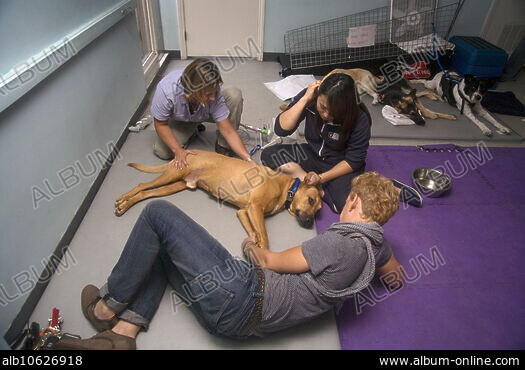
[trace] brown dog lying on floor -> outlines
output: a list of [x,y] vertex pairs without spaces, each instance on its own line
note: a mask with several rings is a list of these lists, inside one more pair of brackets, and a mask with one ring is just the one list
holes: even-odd
[[120,216],[136,203],[147,198],[170,195],[187,188],[194,189],[198,187],[206,191],[218,199],[232,204],[240,208],[237,215],[248,234],[255,234],[260,246],[267,249],[269,244],[264,221],[265,216],[274,214],[282,210],[286,207],[290,213],[297,218],[302,227],[312,227],[315,215],[322,205],[318,188],[301,182],[296,186],[296,180],[286,175],[277,172],[267,167],[261,166],[235,158],[228,157],[212,152],[193,150],[196,154],[187,157],[188,166],[180,170],[175,167],[172,161],[166,164],[154,167],[131,163],[127,165],[144,172],[162,174],[153,181],[139,185],[127,193],[118,198],[115,204],[115,215]]

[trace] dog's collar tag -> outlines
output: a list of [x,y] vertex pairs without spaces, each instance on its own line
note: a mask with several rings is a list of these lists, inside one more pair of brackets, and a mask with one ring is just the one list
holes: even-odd
[[290,206],[296,193],[300,183],[301,182],[299,178],[296,178],[294,183],[290,189],[288,191],[286,200],[285,205],[286,209],[289,209]]

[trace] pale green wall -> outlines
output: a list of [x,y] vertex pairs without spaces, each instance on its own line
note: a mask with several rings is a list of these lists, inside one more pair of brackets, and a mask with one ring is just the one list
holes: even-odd
[[119,0],[76,0],[72,1],[58,0],[1,0],[0,5],[0,48],[2,54],[0,61],[0,74],[4,74],[17,65],[24,62],[29,58],[71,33],[100,14],[119,3]]
[[[4,333],[20,310],[29,293],[22,294],[13,277],[28,271],[32,276],[35,269],[38,276],[31,278],[35,281],[44,269],[42,262],[50,257],[74,216],[102,166],[98,163],[96,174],[86,178],[81,177],[79,183],[69,189],[62,183],[58,175],[61,170],[75,165],[76,160],[87,170],[93,168],[86,157],[97,150],[108,154],[107,144],[117,141],[139,105],[146,92],[137,27],[135,18],[132,13],[116,24],[78,53],[16,102],[0,113],[0,228],[0,285],[10,295],[18,298],[6,304],[4,295],[0,293],[0,333]],[[54,189],[63,191],[62,195],[38,202],[34,209],[32,187],[47,189],[43,182],[47,179]],[[41,18],[55,19],[55,9],[41,10]],[[19,47],[14,45],[4,50],[4,54],[14,53]],[[49,32],[60,38],[60,33],[55,30]],[[18,38],[19,46],[24,45],[24,39]],[[24,10],[22,4],[19,10],[23,16]],[[75,179],[71,178],[68,185],[74,184]],[[29,281],[23,288],[32,287]],[[82,12],[84,8],[80,7],[74,11]],[[52,28],[52,22],[42,22],[48,24]]]

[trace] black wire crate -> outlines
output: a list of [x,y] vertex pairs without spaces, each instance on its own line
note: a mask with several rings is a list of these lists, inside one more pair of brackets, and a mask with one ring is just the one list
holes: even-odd
[[[414,54],[432,53],[435,37],[438,50],[443,54],[454,49],[454,45],[447,41],[460,9],[461,2],[435,8],[431,7],[427,10],[419,12],[412,12],[406,16],[395,18],[391,7],[387,6],[326,21],[288,31],[284,36],[285,52],[282,75],[286,76],[292,74],[310,74],[321,67],[342,68],[356,62],[370,61],[410,55],[414,59]],[[363,30],[368,31],[368,44],[363,46],[352,42],[352,33],[357,34]]]

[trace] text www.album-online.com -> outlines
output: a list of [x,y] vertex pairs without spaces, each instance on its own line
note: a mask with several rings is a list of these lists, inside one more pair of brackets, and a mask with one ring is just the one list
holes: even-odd
[[469,366],[490,366],[494,365],[499,366],[519,366],[519,358],[514,358],[510,357],[502,358],[478,357],[477,356],[457,357],[453,358],[447,357],[434,357],[421,356],[417,357],[413,357],[409,358],[405,357],[393,357],[389,358],[381,357],[379,359],[379,364],[382,365],[426,366],[430,365],[432,366],[438,365],[448,366],[446,365]]

